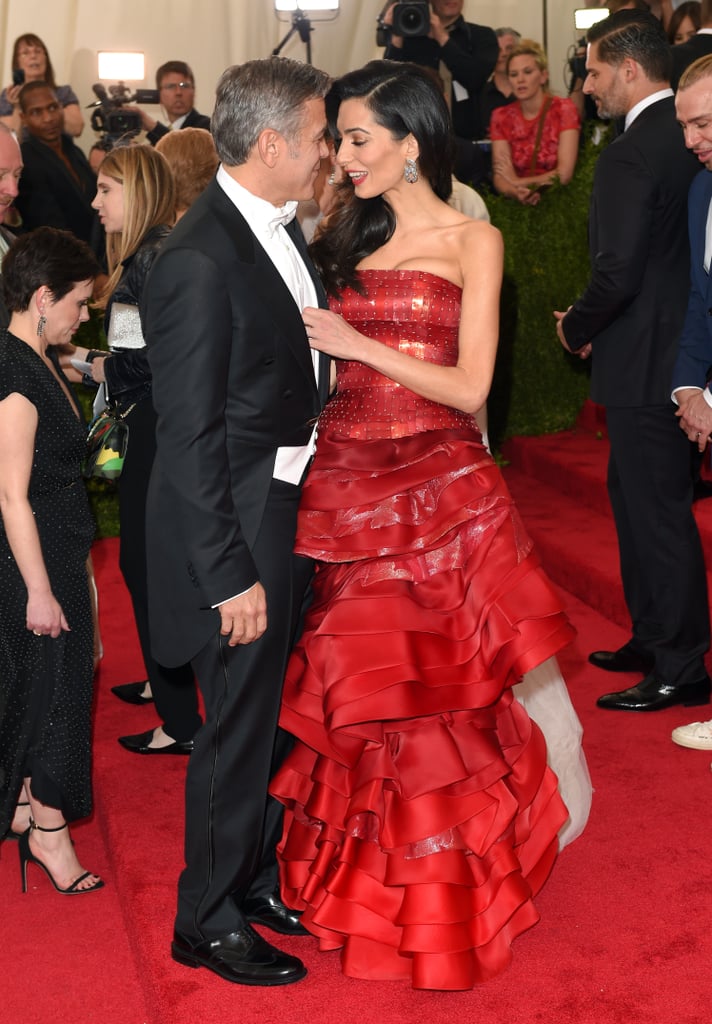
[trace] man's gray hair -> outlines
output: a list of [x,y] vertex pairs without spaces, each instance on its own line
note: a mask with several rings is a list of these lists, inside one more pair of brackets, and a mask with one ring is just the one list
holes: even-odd
[[329,75],[310,65],[286,58],[273,57],[248,62],[228,68],[220,78],[216,91],[216,103],[211,119],[211,131],[219,157],[227,166],[238,166],[246,162],[261,133],[267,129],[277,131],[290,142],[297,137],[302,127],[302,107],[308,100],[324,98],[330,83]]

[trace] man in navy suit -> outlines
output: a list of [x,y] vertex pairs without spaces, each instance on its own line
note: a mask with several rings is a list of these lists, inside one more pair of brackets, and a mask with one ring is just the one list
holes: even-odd
[[669,87],[670,53],[663,29],[651,14],[624,9],[590,29],[584,89],[604,117],[625,117],[625,130],[600,154],[595,173],[589,220],[591,275],[587,288],[566,313],[557,313],[559,339],[569,351],[592,355],[591,398],[605,406],[610,446],[608,489],[618,537],[622,582],[632,625],[631,639],[618,651],[594,651],[588,659],[599,668],[614,672],[637,672],[644,677],[637,685],[599,697],[601,708],[641,712],[709,702],[710,684],[702,658],[709,645],[709,620],[705,571],[701,546],[691,508],[692,491],[690,444],[677,427],[670,395],[672,371],[689,288],[689,250],[686,227],[687,194],[696,170],[676,122],[673,92]]
[[[683,72],[676,97],[676,113],[684,132],[685,142],[705,169],[694,178],[690,191],[688,211],[691,258],[691,282],[687,310],[672,378],[673,398],[679,405],[678,415],[681,428],[702,453],[707,448],[712,434],[712,395],[708,387],[712,365],[712,280],[710,276],[710,262],[712,258],[712,172],[712,111],[712,54],[698,60]],[[712,750],[712,721],[677,727],[671,736],[680,746]]]
[[274,57],[229,68],[219,81],[211,128],[221,163],[215,178],[172,231],[157,257],[145,286],[142,310],[157,417],[157,451],[147,500],[147,544],[151,642],[158,661],[169,666],[191,661],[204,699],[206,721],[195,737],[186,780],[185,868],[180,877],[172,957],[183,965],[207,968],[230,982],[255,985],[279,985],[297,981],[306,973],[301,961],[271,945],[252,928],[256,923],[286,935],[306,934],[298,916],[283,904],[279,895],[275,847],[281,833],[281,808],[268,797],[268,783],[287,751],[286,735],[276,732],[283,679],[311,564],[293,554],[300,489],[313,448],[315,424],[328,390],[328,360],[311,351],[300,311],[326,301],[294,215],[298,200],[311,199],[321,161],[328,156],[324,99],[329,77],[309,65]]

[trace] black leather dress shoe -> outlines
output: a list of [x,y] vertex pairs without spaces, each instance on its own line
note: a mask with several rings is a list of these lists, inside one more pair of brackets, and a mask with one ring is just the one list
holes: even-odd
[[142,695],[146,685],[146,680],[140,682],[136,682],[118,685],[111,688],[111,692],[115,694],[118,698],[127,703],[137,705],[141,705],[152,704],[154,701],[153,697],[146,697]]
[[154,728],[143,733],[118,738],[119,743],[126,749],[133,753],[152,755],[191,755],[194,745],[193,740],[185,741],[175,741],[168,745],[160,747],[149,746],[154,737]]
[[282,901],[278,894],[274,893],[268,897],[262,897],[255,899],[244,899],[241,908],[249,922],[265,926],[276,932],[287,935],[298,936],[310,934],[300,922],[301,913],[287,907]]
[[639,712],[659,710],[679,704],[688,707],[709,703],[711,686],[710,679],[705,677],[696,682],[675,686],[665,683],[651,674],[635,686],[625,690],[604,695],[597,699],[597,705],[605,709],[635,711]]
[[632,648],[628,643],[616,651],[596,651],[591,653],[588,659],[591,664],[606,671],[619,672],[640,672],[643,676],[652,671],[655,659]]
[[194,945],[175,932],[171,948],[172,957],[177,962],[193,968],[205,967],[226,980],[239,984],[268,986],[285,985],[298,981],[306,976],[307,970],[299,959],[286,954],[271,945],[249,926],[217,939],[207,939]]

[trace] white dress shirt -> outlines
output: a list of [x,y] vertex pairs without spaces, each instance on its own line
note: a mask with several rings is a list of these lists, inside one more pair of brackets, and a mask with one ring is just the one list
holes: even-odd
[[[297,206],[297,202],[289,202],[280,208],[253,194],[234,180],[221,165],[217,174],[217,182],[245,219],[252,231],[279,273],[294,299],[300,313],[307,306],[317,307],[318,300],[314,284],[299,252],[283,225],[293,219]],[[315,449],[316,427],[307,445],[283,447],[278,448],[273,474],[274,478],[298,485]],[[318,382],[318,352],[312,349],[312,361],[315,377]]]

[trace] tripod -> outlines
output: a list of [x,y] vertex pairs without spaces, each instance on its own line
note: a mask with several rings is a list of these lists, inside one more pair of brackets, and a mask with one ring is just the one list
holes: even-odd
[[306,47],[306,60],[308,64],[312,64],[311,45],[311,32],[313,31],[310,19],[301,11],[297,11],[292,14],[292,25],[287,33],[272,52],[272,56],[279,56],[280,52],[295,32],[299,33],[300,38]]

